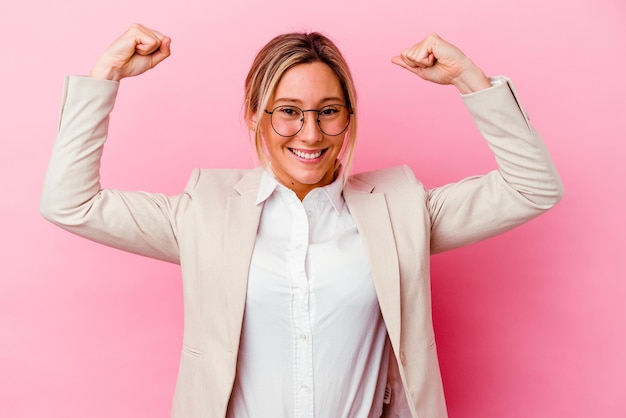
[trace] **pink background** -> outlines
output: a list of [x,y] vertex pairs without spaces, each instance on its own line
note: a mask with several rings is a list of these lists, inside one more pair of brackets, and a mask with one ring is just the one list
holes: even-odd
[[167,417],[177,370],[182,331],[181,286],[178,267],[127,254],[79,239],[45,222],[38,213],[38,198],[54,138],[64,73],[86,74],[102,51],[135,20],[157,28],[173,37],[173,56],[149,75],[123,82],[104,161],[104,186],[174,193],[180,191],[193,167],[250,167],[254,162],[241,116],[242,83],[256,49],[273,36],[289,30],[321,30],[335,39],[352,66],[360,96],[361,126],[356,171],[404,163],[409,164],[429,187],[493,169],[493,160],[453,88],[429,85],[390,63],[390,57],[434,30],[460,47],[490,75],[504,74],[513,78],[531,120],[545,138],[564,179],[566,195],[561,204],[546,215],[506,235],[433,258],[434,315],[444,382],[451,417],[626,417],[626,287],[625,246],[626,86],[626,6],[622,0],[393,1],[333,0],[302,1],[110,0],[105,2],[0,0],[0,144],[0,227],[0,417]]

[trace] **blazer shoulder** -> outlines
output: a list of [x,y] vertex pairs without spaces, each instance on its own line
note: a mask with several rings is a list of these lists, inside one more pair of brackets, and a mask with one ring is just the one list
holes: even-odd
[[349,184],[359,185],[362,189],[364,184],[371,186],[371,190],[375,192],[387,192],[405,190],[408,188],[413,189],[424,189],[423,185],[416,177],[412,170],[406,165],[401,165],[392,167],[370,171],[359,173],[354,175],[349,178]]
[[209,169],[197,168],[191,174],[185,192],[191,195],[204,194],[208,193],[214,195],[223,195],[242,194],[257,191],[262,174],[262,168],[258,167],[254,169]]

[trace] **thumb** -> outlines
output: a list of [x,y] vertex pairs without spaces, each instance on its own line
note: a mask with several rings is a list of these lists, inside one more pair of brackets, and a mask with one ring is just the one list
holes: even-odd
[[423,68],[409,65],[401,56],[394,56],[391,61],[392,63],[397,65],[421,77],[422,77]]
[[171,37],[164,37],[161,41],[159,49],[152,53],[152,66],[155,66],[170,56],[171,52],[170,46],[171,46]]
[[401,56],[394,56],[393,58],[392,56],[391,62],[395,64],[404,68],[407,68],[408,66],[402,58]]

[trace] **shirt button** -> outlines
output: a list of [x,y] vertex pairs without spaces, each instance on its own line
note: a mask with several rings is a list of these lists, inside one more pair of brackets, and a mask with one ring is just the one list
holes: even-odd
[[309,390],[309,386],[307,385],[301,385],[300,388],[301,391],[304,392],[308,392]]
[[306,341],[307,339],[307,335],[305,334],[301,334],[300,333],[299,338],[302,341]]
[[311,217],[313,214],[314,213],[310,210],[306,210],[308,211],[306,212],[308,217]]

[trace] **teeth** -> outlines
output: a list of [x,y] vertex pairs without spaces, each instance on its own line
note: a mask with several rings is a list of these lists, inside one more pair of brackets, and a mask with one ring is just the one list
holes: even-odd
[[312,160],[310,159],[315,159],[321,156],[322,152],[323,151],[319,151],[314,153],[306,153],[298,150],[292,149],[291,151],[296,155],[301,158],[307,159]]

